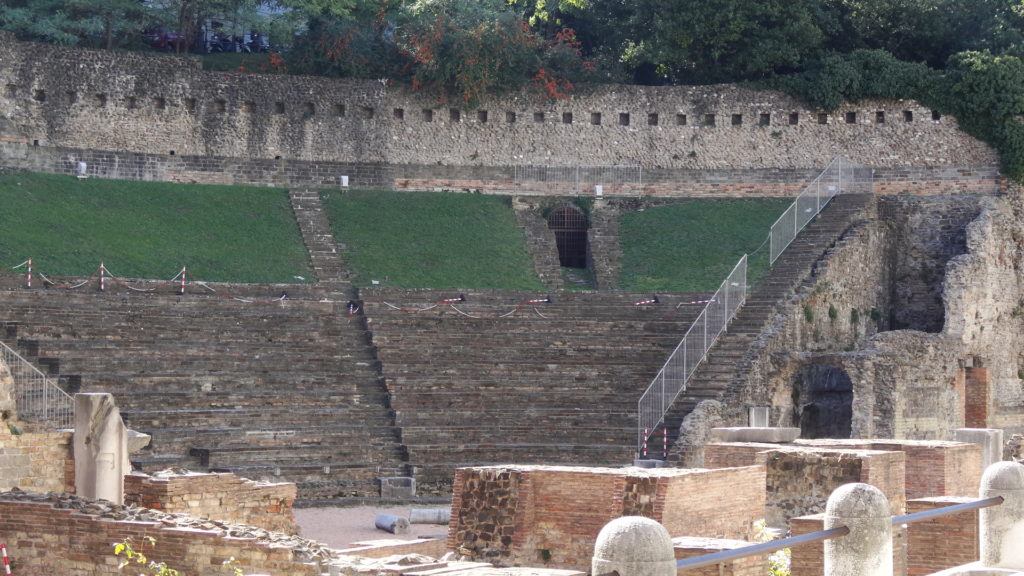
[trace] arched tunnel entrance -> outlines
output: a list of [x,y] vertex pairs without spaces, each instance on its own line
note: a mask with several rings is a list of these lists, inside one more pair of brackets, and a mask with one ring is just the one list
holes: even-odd
[[853,388],[851,379],[841,367],[827,365],[811,365],[803,368],[798,375],[799,380],[794,388],[794,403],[802,438],[850,438],[852,433],[852,412]]
[[553,209],[547,218],[548,226],[554,233],[561,266],[572,268],[588,268],[588,234],[589,223],[585,214],[576,206],[569,204],[563,204]]

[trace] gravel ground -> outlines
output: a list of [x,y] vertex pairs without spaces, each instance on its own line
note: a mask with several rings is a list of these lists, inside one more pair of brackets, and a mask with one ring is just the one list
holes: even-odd
[[335,549],[346,548],[356,542],[371,540],[411,540],[422,537],[447,536],[448,525],[411,524],[409,534],[396,535],[376,528],[374,522],[377,515],[383,513],[408,518],[411,506],[383,507],[362,506],[360,507],[328,508],[297,508],[293,510],[302,537],[319,541]]

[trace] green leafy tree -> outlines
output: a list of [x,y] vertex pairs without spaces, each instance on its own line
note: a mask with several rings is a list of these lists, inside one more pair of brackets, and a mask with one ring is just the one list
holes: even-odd
[[9,0],[0,5],[0,28],[14,32],[21,38],[65,45],[85,45],[109,48],[136,43],[141,30],[152,15],[152,10],[146,5],[134,0],[107,0],[100,2],[85,0]]

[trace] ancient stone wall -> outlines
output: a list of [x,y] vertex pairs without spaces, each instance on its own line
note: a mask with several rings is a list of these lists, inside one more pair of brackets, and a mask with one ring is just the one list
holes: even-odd
[[64,492],[74,492],[74,467],[72,443],[72,434],[68,432],[34,433],[30,432],[15,434],[7,422],[1,422],[0,427],[0,491],[15,489],[26,490]]
[[[195,519],[138,508],[126,508],[99,501],[80,500],[68,494],[5,493],[0,498],[0,541],[6,542],[8,554],[13,561],[13,572],[21,574],[60,574],[64,576],[95,576],[124,574],[117,566],[125,558],[114,556],[113,544],[132,538],[133,545],[154,561],[163,562],[184,574],[232,575],[231,567],[223,564],[233,558],[244,573],[257,573],[278,576],[314,576],[322,573],[316,562],[330,558],[330,553],[317,543],[256,528]],[[156,540],[153,546],[145,544],[148,536]]]
[[241,478],[230,473],[189,473],[185,474],[160,474],[153,476],[132,474],[125,477],[125,503],[170,513],[183,513],[196,517],[213,519],[231,523],[246,524],[288,534],[298,534],[298,528],[292,515],[292,508],[296,495],[296,486],[292,483],[263,483]]
[[[110,177],[209,182],[276,184],[284,186],[337,184],[339,175],[349,175],[351,186],[426,189],[442,188],[550,194],[593,193],[593,184],[603,184],[608,195],[743,195],[790,194],[803,178],[795,175],[822,167],[836,155],[882,168],[878,176],[889,192],[946,189],[995,189],[999,179],[995,151],[958,131],[956,121],[908,101],[867,101],[829,113],[813,109],[783,94],[728,85],[697,87],[651,87],[603,85],[582,88],[569,100],[539,103],[521,94],[491,99],[475,110],[454,108],[385,82],[203,71],[196,57],[84,50],[20,42],[0,36],[0,143],[0,161],[8,165],[52,172],[72,172],[83,160],[92,174]],[[581,180],[567,174],[520,178],[512,167],[525,165],[578,166],[642,166],[643,175]]]
[[753,536],[753,523],[763,516],[764,490],[764,466],[716,470],[684,469],[618,469],[539,466],[493,466],[457,469],[448,542],[449,548],[472,558],[504,565],[527,565],[584,569],[589,564],[598,533],[607,522],[620,516],[642,515],[660,521],[672,535],[748,539]]

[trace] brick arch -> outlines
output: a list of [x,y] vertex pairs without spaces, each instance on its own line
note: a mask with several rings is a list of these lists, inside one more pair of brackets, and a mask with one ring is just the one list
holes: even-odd
[[589,223],[587,216],[577,207],[571,204],[561,204],[553,209],[547,217],[548,226],[554,233],[561,266],[573,268],[588,268],[589,247],[587,234]]

